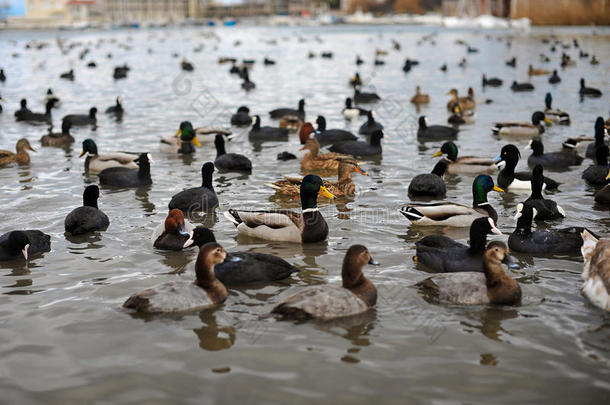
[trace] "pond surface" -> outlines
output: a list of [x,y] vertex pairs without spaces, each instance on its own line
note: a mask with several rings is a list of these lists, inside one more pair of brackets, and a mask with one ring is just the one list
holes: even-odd
[[[458,142],[461,154],[495,157],[507,141],[491,135],[493,121],[529,121],[534,110],[543,109],[545,92],[553,91],[554,106],[571,113],[572,126],[550,126],[543,136],[546,150],[558,150],[565,137],[582,134],[592,135],[595,117],[609,114],[610,32],[605,29],[537,29],[528,34],[515,32],[510,49],[506,46],[507,31],[448,30],[431,27],[341,27],[295,28],[204,28],[95,32],[0,32],[0,61],[9,79],[0,88],[5,101],[0,119],[0,148],[13,150],[17,139],[27,137],[36,149],[30,165],[0,168],[1,233],[15,229],[40,229],[52,236],[52,251],[28,262],[0,263],[0,390],[7,403],[81,403],[92,397],[106,403],[312,403],[425,403],[575,403],[607,403],[610,390],[610,315],[590,305],[580,294],[582,259],[577,256],[533,257],[518,255],[523,268],[513,274],[522,284],[524,299],[520,307],[445,306],[427,302],[411,285],[429,275],[412,261],[416,241],[428,234],[442,232],[466,242],[468,229],[413,228],[397,209],[408,200],[406,189],[413,175],[431,171],[436,160],[432,156],[441,143],[418,144],[416,118],[424,113],[431,123],[446,123],[446,91],[455,86],[463,94],[470,85],[478,96],[494,102],[477,106],[475,124],[461,127]],[[341,114],[344,98],[352,93],[346,81],[356,70],[356,53],[367,61],[358,69],[369,88],[374,88],[385,100],[374,108],[386,129],[383,158],[363,164],[370,176],[353,175],[358,191],[354,199],[321,206],[331,232],[327,243],[304,246],[266,242],[237,236],[236,228],[221,215],[229,207],[265,208],[298,207],[293,201],[277,200],[265,183],[301,171],[298,161],[278,162],[275,155],[285,150],[300,154],[297,136],[284,143],[250,144],[246,130],[234,129],[241,136],[227,144],[227,150],[248,155],[255,165],[252,175],[214,173],[214,185],[221,201],[217,211],[191,220],[213,228],[217,239],[229,251],[244,250],[278,254],[302,271],[281,283],[232,289],[224,306],[199,313],[139,319],[119,308],[129,294],[173,278],[193,279],[196,250],[172,253],[154,251],[149,239],[153,229],[164,220],[171,195],[200,183],[200,166],[216,156],[210,144],[188,157],[162,155],[158,150],[158,138],[174,134],[184,119],[196,125],[228,125],[228,116],[244,103],[270,124],[266,111],[305,99],[308,120],[324,114],[330,128],[346,128],[356,132],[361,122],[345,123]],[[328,323],[296,323],[258,318],[294,287],[340,282],[340,268],[346,248],[355,243],[365,244],[381,266],[364,269],[379,291],[378,307],[361,316]],[[98,180],[85,174],[79,143],[91,136],[101,151],[151,151],[153,186],[135,190],[104,190],[100,206],[112,223],[106,232],[79,239],[67,239],[63,232],[64,215],[81,204],[83,186]],[[85,113],[92,105],[103,111],[121,94],[126,112],[120,123],[100,112],[97,129],[75,128],[76,144],[66,150],[40,146],[38,140],[47,128],[14,122],[13,113],[24,96],[34,111],[44,110],[43,96],[50,86],[63,103],[52,115],[56,131],[65,113]],[[610,230],[609,210],[593,207],[593,190],[579,178],[590,159],[579,168],[549,175],[563,184],[553,197],[569,215],[550,227],[581,225],[603,235]],[[577,66],[560,70],[561,84],[551,87],[544,76],[531,78],[537,89],[531,93],[512,93],[508,88],[512,80],[527,81],[527,64],[548,69],[558,66],[561,49],[552,54],[540,39],[554,31],[565,44],[577,37],[582,49],[598,56],[602,63],[594,67],[573,48],[564,50],[577,60]],[[515,205],[527,196],[491,193],[488,198],[498,212],[503,241],[514,228]],[[257,89],[245,94],[239,80],[216,62],[222,55],[256,60],[250,76]],[[449,200],[471,204],[472,176],[447,176]],[[601,99],[578,100],[579,77],[605,92]],[[418,112],[409,102],[417,84],[431,96],[431,103]],[[505,79],[503,87],[481,89],[481,72]],[[126,80],[112,80],[113,67],[126,63],[132,68]],[[64,56],[55,44],[57,35],[75,46]],[[376,49],[388,50],[384,66],[371,63]],[[184,55],[196,66],[193,73],[182,73],[179,64]],[[421,61],[407,74],[400,69],[407,57]],[[455,39],[463,39],[480,52],[469,55]],[[24,48],[31,39],[50,44],[40,50]],[[59,80],[59,73],[75,68],[75,81]],[[421,36],[434,33],[436,45],[418,43]],[[503,64],[512,56],[519,58],[516,70]],[[263,66],[264,56],[277,60],[275,66]],[[551,56],[551,63],[539,62],[540,52]],[[333,51],[334,59],[319,58],[322,51]],[[469,60],[465,69],[456,66],[464,55]],[[392,50],[392,38],[402,45],[400,51]],[[79,55],[87,45],[90,51],[81,61]],[[449,64],[446,74],[438,70],[443,62]],[[94,70],[85,66],[92,60],[99,65]],[[528,141],[515,141],[522,151]],[[309,50],[319,56],[309,60]]]

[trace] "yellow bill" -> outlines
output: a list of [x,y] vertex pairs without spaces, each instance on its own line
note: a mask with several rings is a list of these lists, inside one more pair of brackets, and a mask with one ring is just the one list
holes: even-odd
[[546,117],[545,116],[544,121],[545,123],[550,125],[552,122]]
[[443,152],[440,150],[434,154],[433,157],[438,157],[443,155]]
[[321,186],[319,191],[318,194],[322,196],[330,199],[334,199],[334,195],[327,190],[326,187],[322,186]]
[[358,166],[356,166],[355,169],[356,172],[366,176],[368,176],[368,173],[364,171]]
[[606,180],[610,180],[610,169],[606,177]]
[[192,139],[193,144],[199,147],[201,146],[201,145],[196,136]]
[[177,137],[181,135],[182,131],[183,130],[179,129],[178,130],[174,136]]
[[86,150],[82,150],[80,154],[79,153],[79,157],[80,157],[84,156],[86,152],[84,151]]
[[496,185],[494,185],[493,188],[494,191],[500,192],[504,192],[504,190]]

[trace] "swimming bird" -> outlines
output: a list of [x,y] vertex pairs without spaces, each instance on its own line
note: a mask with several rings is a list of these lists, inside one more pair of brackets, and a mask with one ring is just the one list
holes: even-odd
[[506,264],[512,268],[518,267],[517,259],[509,255],[509,248],[502,242],[494,241],[489,243],[482,257],[482,263],[483,271],[468,271],[453,273],[438,274],[418,282],[415,286],[426,295],[442,303],[461,305],[485,305],[489,304],[500,305],[520,305],[522,293],[518,282],[503,270],[502,264]]
[[408,187],[408,195],[411,197],[440,197],[446,195],[446,186],[443,178],[448,164],[443,160],[439,160],[434,167],[431,173],[421,174],[415,176],[411,181]]
[[357,71],[351,79],[350,77],[349,84],[350,86],[354,87],[362,85],[362,81],[358,72]]
[[190,72],[194,70],[194,65],[185,59],[184,58],[181,62],[181,66],[182,70]]
[[545,116],[552,122],[557,123],[563,125],[570,125],[570,118],[569,114],[565,112],[558,109],[552,109],[552,97],[551,93],[547,93],[545,97],[545,105],[546,107],[544,111]]
[[590,166],[583,171],[582,178],[589,184],[595,186],[603,186],[608,184],[607,176],[609,171],[608,157],[609,155],[609,149],[607,145],[603,145],[598,147],[596,151],[596,164]]
[[73,69],[71,69],[67,72],[63,72],[65,73],[60,74],[60,78],[65,79],[72,81],[74,80],[74,73]]
[[553,70],[553,72],[551,76],[549,77],[548,82],[551,84],[555,84],[561,82],[561,78],[559,76],[557,72],[557,70]]
[[46,104],[49,101],[53,101],[53,106],[54,108],[58,108],[61,104],[61,102],[59,98],[54,94],[51,88],[48,88],[42,103]]
[[218,206],[219,201],[212,184],[212,177],[214,170],[214,164],[211,162],[207,162],[202,165],[201,173],[202,181],[202,186],[186,189],[174,195],[168,205],[169,210],[178,209],[188,214],[194,211],[206,211]]
[[25,99],[21,99],[20,102],[20,109],[16,110],[14,114],[18,121],[20,119],[18,118],[27,114],[31,114],[32,112],[27,106],[27,100]]
[[356,104],[373,103],[377,102],[381,100],[380,96],[373,92],[361,92],[359,87],[355,87],[354,94],[352,98],[353,100]]
[[[610,205],[610,184],[608,184],[594,194],[594,198],[595,202],[602,205]],[[607,178],[606,176],[606,180],[610,180],[610,173],[609,171]]]
[[378,264],[372,258],[366,247],[362,245],[351,245],[344,258],[342,268],[342,286],[320,285],[306,287],[299,292],[286,298],[273,308],[271,312],[286,318],[303,320],[312,319],[326,320],[355,315],[365,312],[376,304],[377,298],[377,290],[364,274],[362,270],[366,264]]
[[470,246],[455,241],[443,235],[429,235],[416,242],[416,255],[414,260],[437,272],[445,273],[462,272],[481,272],[484,270],[482,260],[486,244],[486,235],[491,234],[501,235],[500,230],[496,227],[495,222],[492,218],[486,217],[482,217],[474,220],[470,226]]
[[534,86],[530,83],[525,83],[527,82],[522,83],[518,83],[514,80],[511,86],[511,90],[514,92],[519,92],[532,91],[534,90]]
[[525,137],[532,137],[544,133],[545,129],[541,122],[549,124],[552,122],[540,111],[537,111],[532,114],[531,123],[523,122],[496,122],[492,128],[493,134],[502,136]]
[[230,209],[225,215],[237,228],[239,233],[249,236],[267,240],[300,243],[311,243],[325,241],[328,235],[328,226],[317,206],[317,196],[321,195],[330,199],[335,198],[323,185],[322,179],[318,176],[309,174],[303,178],[300,189],[300,194],[302,213],[286,210],[248,211]]
[[235,153],[226,153],[223,135],[217,133],[215,141],[215,146],[217,153],[214,164],[220,171],[234,171],[251,173],[252,169],[252,162],[246,156]]
[[525,149],[531,149],[533,153],[528,158],[528,165],[532,166],[539,165],[543,166],[544,168],[557,169],[566,169],[570,166],[580,165],[584,159],[584,158],[571,151],[561,151],[548,153],[544,153],[544,147],[541,141],[537,139],[532,139],[528,144]]
[[547,75],[551,72],[543,69],[535,68],[530,64],[528,68],[528,75],[530,76],[543,75]]
[[17,141],[16,146],[16,153],[6,150],[0,150],[0,167],[12,163],[16,163],[21,165],[30,164],[30,157],[27,151],[35,151],[31,146],[29,142],[26,138],[22,138]]
[[475,100],[470,97],[459,97],[457,89],[453,88],[446,94],[451,96],[451,100],[447,102],[447,108],[449,111],[453,111],[453,104],[457,102],[462,110],[465,111],[470,110],[475,108],[476,104]]
[[62,118],[63,121],[70,121],[73,126],[77,126],[96,125],[97,119],[96,120],[97,108],[95,107],[91,107],[88,114],[71,114],[67,115]]
[[374,117],[374,111],[367,111],[367,121],[360,126],[358,133],[364,135],[371,135],[375,132],[379,130],[383,130],[383,125],[376,121]]
[[424,116],[420,116],[418,120],[418,126],[419,124],[417,135],[418,140],[424,142],[428,141],[449,140],[453,140],[457,138],[458,130],[452,127],[439,125],[434,125],[428,126],[427,122],[427,118]]
[[370,142],[352,140],[339,143],[332,145],[329,149],[329,151],[338,153],[347,154],[360,157],[375,156],[382,154],[381,140],[384,136],[383,131],[377,130],[370,135]]
[[86,171],[91,174],[96,174],[107,168],[116,167],[124,167],[130,169],[137,169],[138,165],[134,162],[138,157],[137,155],[128,153],[119,152],[103,154],[98,154],[97,144],[92,139],[87,138],[82,143],[82,151],[79,157],[81,157],[87,154],[84,166]]
[[320,145],[324,145],[357,140],[358,138],[353,134],[349,131],[340,129],[326,129],[326,120],[324,116],[321,115],[316,118],[317,130],[314,135],[320,144]]
[[483,74],[482,81],[482,86],[484,87],[489,86],[493,87],[497,87],[502,86],[503,82],[501,79],[494,77],[488,79],[485,74]]
[[368,115],[369,110],[364,109],[357,107],[353,107],[351,98],[347,97],[345,100],[345,106],[342,110],[342,113],[345,119],[350,120],[350,121],[362,116]]
[[242,89],[248,91],[252,90],[256,87],[255,83],[250,80],[249,75],[249,71],[248,69],[244,67],[242,71],[242,77],[243,81],[241,85]]
[[22,121],[30,123],[36,123],[43,122],[51,124],[52,120],[51,111],[53,107],[54,103],[52,100],[46,102],[44,113],[37,113],[33,112],[26,107],[24,103],[22,103],[22,109],[17,111],[15,114],[16,118],[16,121]]
[[152,180],[150,174],[150,164],[154,162],[149,153],[141,153],[138,158],[132,161],[140,167],[136,170],[125,167],[112,167],[102,170],[98,175],[101,184],[103,185],[115,187],[138,187],[152,184]]
[[39,230],[14,230],[6,233],[0,236],[0,261],[5,261],[19,259],[23,258],[27,261],[29,257],[38,253],[46,252],[50,251],[51,242],[50,241],[50,235],[45,234]]
[[261,126],[260,116],[256,114],[253,118],[253,124],[249,132],[249,139],[256,141],[268,141],[287,140],[289,132],[288,128],[284,128],[265,126]]
[[[543,166],[538,165],[532,170],[531,185],[531,193],[527,200],[523,203],[536,209],[537,213],[534,219],[539,220],[551,220],[565,218],[566,214],[565,212],[556,202],[549,199],[545,199],[542,194],[544,183]],[[522,210],[522,204],[517,205],[517,211]]]
[[185,220],[183,212],[179,209],[173,207],[169,212],[164,222],[155,228],[151,237],[152,242],[154,247],[161,250],[168,250],[179,251],[192,245],[193,243],[193,226]]
[[584,78],[581,78],[580,83],[580,88],[579,93],[581,97],[590,97],[597,98],[602,96],[602,92],[598,89],[590,87],[586,87]]
[[231,116],[231,125],[238,126],[249,126],[252,122],[252,118],[249,114],[250,110],[247,106],[240,106],[237,110],[237,112]]
[[442,226],[469,227],[474,219],[485,217],[491,217],[496,223],[498,216],[496,211],[487,200],[487,193],[493,190],[499,192],[503,192],[502,189],[495,185],[491,177],[487,175],[479,175],[474,179],[472,188],[473,194],[473,204],[471,207],[460,204],[448,202],[432,203],[428,204],[424,203],[410,203],[400,208],[399,212],[402,214],[414,224],[424,226]]
[[122,104],[122,97],[118,96],[116,99],[115,105],[113,106],[108,107],[105,111],[106,114],[113,114],[117,116],[121,116],[124,112],[124,110]]
[[504,63],[508,66],[511,67],[516,67],[516,57],[514,57]]
[[305,119],[305,112],[304,108],[305,104],[305,99],[300,99],[298,103],[298,109],[286,108],[281,108],[275,109],[269,112],[270,118],[278,119],[286,115],[295,115],[299,117],[303,122]]
[[586,298],[594,305],[606,311],[610,311],[610,239],[599,239],[586,230],[581,233],[583,241],[581,252],[584,260],[582,277],[584,282],[581,287],[581,291]]
[[463,111],[460,107],[458,102],[454,102],[452,112],[447,121],[449,123],[454,125],[469,124],[473,123],[475,119],[475,115],[474,110]]
[[5,75],[4,69],[0,69],[0,82],[5,82],[6,80],[6,73]]
[[83,205],[72,210],[66,217],[64,221],[64,230],[72,235],[79,235],[95,231],[105,231],[109,225],[109,218],[98,207],[98,199],[100,196],[98,185],[88,185],[83,192]]
[[197,132],[193,127],[190,121],[181,122],[178,130],[174,136],[164,137],[160,138],[159,151],[166,153],[170,153],[191,154],[195,152],[195,146],[201,147],[201,144],[197,136]]
[[142,313],[156,314],[199,310],[219,305],[226,300],[228,293],[225,287],[215,276],[214,267],[225,260],[227,254],[221,245],[212,241],[200,247],[195,266],[196,279],[194,283],[180,280],[170,281],[147,289],[131,296],[124,302],[123,307]]
[[[499,156],[494,159],[501,170],[500,171],[497,178],[497,184],[506,191],[517,192],[527,192],[531,191],[531,184],[532,172],[514,172],[520,158],[520,153],[518,149],[515,145],[509,144],[502,148]],[[544,177],[544,183],[547,190],[557,189],[559,183],[547,177]]]
[[306,141],[304,145],[300,150],[307,150],[308,152],[301,158],[301,168],[308,171],[317,169],[328,170],[337,170],[339,165],[339,160],[344,159],[351,159],[351,156],[338,153],[334,153],[330,152],[322,154],[319,154],[320,144],[315,138],[311,138]]
[[426,104],[430,102],[430,95],[421,93],[420,86],[418,86],[420,85],[416,86],[415,95],[411,98],[410,102],[417,105],[422,104]]
[[443,144],[439,150],[432,156],[435,157],[446,155],[447,165],[447,172],[454,174],[468,174],[493,173],[497,168],[493,159],[480,157],[468,156],[458,157],[458,149],[454,142],[448,141]]

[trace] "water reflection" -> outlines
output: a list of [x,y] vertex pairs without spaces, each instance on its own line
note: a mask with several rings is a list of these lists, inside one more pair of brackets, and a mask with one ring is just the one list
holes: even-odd
[[468,317],[474,321],[480,321],[480,325],[472,324],[466,321],[460,321],[461,325],[466,326],[465,331],[476,329],[480,330],[483,335],[489,339],[502,342],[501,335],[503,333],[509,334],[506,330],[502,328],[502,322],[506,320],[517,318],[520,315],[516,309],[490,306],[491,307],[486,307],[479,312],[475,312],[468,314]]
[[231,326],[219,326],[217,321],[215,308],[199,312],[199,317],[203,323],[203,326],[192,330],[197,335],[199,342],[199,347],[204,350],[211,351],[216,351],[228,349],[233,345],[236,339],[236,330]]
[[363,347],[371,345],[369,335],[374,328],[377,320],[377,313],[374,308],[362,314],[341,318],[335,320],[315,322],[315,328],[334,336],[338,336],[347,340],[356,346]]
[[148,185],[149,186],[140,187],[136,188],[135,193],[136,200],[139,201],[142,208],[149,216],[153,214],[156,207],[149,199],[149,192],[152,186]]

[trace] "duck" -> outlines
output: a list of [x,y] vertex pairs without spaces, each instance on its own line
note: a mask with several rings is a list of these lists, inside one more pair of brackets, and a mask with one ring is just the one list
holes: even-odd
[[214,164],[211,162],[207,162],[202,165],[201,173],[202,181],[202,186],[186,189],[174,195],[169,202],[168,207],[170,210],[174,209],[178,209],[189,214],[195,211],[206,211],[218,206],[219,201],[212,184],[212,177],[214,170]]
[[71,114],[67,115],[62,118],[63,121],[70,121],[73,126],[82,126],[91,125],[95,126],[97,122],[96,116],[97,112],[97,107],[91,107],[88,114]]
[[516,57],[512,57],[511,59],[505,62],[506,65],[510,67],[516,67]]
[[253,119],[253,124],[249,133],[249,139],[256,141],[269,141],[286,140],[290,131],[286,128],[282,128],[266,126],[261,127],[260,116],[256,114]]
[[6,77],[5,73],[3,69],[0,69],[0,82],[4,82],[3,83],[6,81]]
[[187,221],[185,220],[183,211],[177,208],[172,208],[169,212],[164,222],[155,228],[151,237],[151,240],[154,248],[162,250],[180,251],[194,244],[193,235],[193,231],[194,227]]
[[480,157],[468,156],[458,157],[458,148],[456,144],[450,141],[444,143],[441,147],[432,157],[438,157],[444,155],[447,162],[447,173],[456,174],[468,174],[493,173],[497,168],[493,159]]
[[415,176],[411,181],[408,187],[408,195],[411,197],[443,197],[446,193],[446,186],[443,177],[447,168],[447,164],[444,160],[440,160],[434,167],[431,173],[421,174]]
[[[237,286],[255,283],[266,283],[275,282],[286,279],[294,273],[299,272],[299,269],[282,259],[276,256],[268,254],[252,252],[228,252],[225,260],[214,267],[214,271],[216,278],[222,282],[225,286]],[[211,230],[202,226],[198,226],[193,231],[193,239],[194,245],[200,247],[210,242],[216,242],[215,236]]]
[[231,125],[236,126],[242,127],[249,126],[252,122],[252,118],[249,114],[251,110],[246,106],[240,106],[235,114],[232,115],[230,121]]
[[470,245],[465,245],[443,235],[429,235],[416,242],[416,254],[414,260],[437,272],[443,273],[466,272],[484,272],[482,260],[486,245],[486,235],[491,234],[501,235],[500,230],[496,227],[495,222],[492,218],[488,217],[476,218],[471,224],[469,229],[470,241]]
[[70,130],[72,126],[71,122],[67,121],[62,123],[62,131],[59,133],[50,133],[46,135],[43,135],[40,139],[42,146],[62,147],[62,146],[69,145],[75,142],[74,137],[70,134]]
[[189,72],[194,70],[194,67],[192,63],[191,63],[185,59],[184,58],[181,62],[181,66],[182,70],[187,71]]
[[5,100],[0,94],[0,113],[4,112],[3,111],[3,108],[1,103],[6,101]]
[[275,60],[273,60],[267,57],[265,57],[263,63],[265,65],[274,65],[276,64]]
[[556,109],[552,109],[552,96],[550,92],[546,93],[545,100],[545,105],[546,107],[544,111],[545,117],[547,117],[551,122],[560,124],[561,125],[570,125],[570,118],[569,114],[563,111]]
[[245,67],[241,76],[242,76],[243,81],[241,85],[241,88],[247,91],[253,90],[256,86],[255,83],[250,80],[249,75],[249,70]]
[[610,311],[610,239],[599,239],[586,230],[581,233],[583,244],[581,248],[581,252],[584,260],[582,277],[583,281],[581,288],[582,294],[594,305],[606,311]]
[[298,116],[294,115],[287,115],[280,118],[279,123],[279,127],[281,128],[285,128],[289,130],[289,132],[295,132],[301,127],[303,123]]
[[353,156],[364,157],[377,156],[382,154],[381,140],[384,136],[384,132],[381,130],[377,130],[370,135],[370,142],[352,140],[334,144],[329,149],[329,151],[337,153],[348,154]]
[[44,98],[43,100],[43,104],[45,104],[45,106],[48,101],[53,101],[53,106],[54,108],[58,108],[61,104],[61,102],[59,98],[54,94],[52,89],[48,88]]
[[420,116],[418,120],[418,126],[417,137],[419,141],[424,141],[452,140],[457,139],[458,129],[452,127],[440,125],[434,125],[428,126],[426,116]]
[[371,135],[375,132],[379,130],[383,130],[383,125],[375,120],[373,111],[367,111],[367,121],[360,126],[358,133],[364,135]]
[[463,111],[460,107],[458,102],[454,102],[452,112],[447,121],[453,125],[470,124],[474,123],[475,119],[475,114],[473,110]]
[[514,80],[511,86],[511,90],[514,92],[520,92],[533,91],[535,87],[530,83],[525,82],[521,83],[519,83],[515,81]]
[[220,171],[233,171],[250,173],[252,170],[252,162],[246,156],[235,153],[226,153],[225,148],[225,142],[222,134],[216,134],[215,145],[217,153],[214,164]]
[[324,116],[321,115],[316,118],[317,130],[314,135],[320,144],[320,145],[324,145],[337,143],[349,141],[354,141],[358,139],[354,134],[349,131],[340,129],[326,129],[326,120]]
[[195,146],[201,147],[197,134],[190,121],[183,121],[175,135],[170,137],[162,137],[159,142],[159,151],[166,153],[170,153],[191,154],[195,152]]
[[445,202],[425,204],[426,203],[410,203],[400,208],[399,212],[402,214],[414,224],[422,226],[440,226],[469,227],[475,219],[483,217],[491,217],[496,223],[498,218],[497,212],[490,204],[487,199],[487,193],[491,191],[503,192],[504,190],[494,184],[493,179],[488,175],[481,174],[474,179],[472,188],[473,192],[473,204],[471,207],[464,205],[455,203]]
[[362,81],[358,72],[356,72],[353,77],[350,78],[349,83],[350,86],[354,87],[362,85]]
[[597,65],[599,64],[599,60],[597,59],[596,55],[594,55],[591,57],[590,64],[593,65]]
[[271,310],[271,314],[277,314],[283,318],[303,320],[314,319],[325,321],[364,313],[377,304],[377,291],[375,286],[364,274],[362,270],[366,264],[376,264],[366,247],[362,245],[351,245],[347,251],[342,264],[342,286],[325,285],[309,286],[298,292],[284,299]]
[[482,86],[484,87],[489,86],[494,87],[498,87],[502,85],[504,83],[501,79],[494,77],[488,79],[485,74],[483,74],[482,79]]
[[531,139],[525,149],[531,149],[533,153],[528,158],[528,165],[532,166],[539,165],[543,166],[544,168],[557,169],[565,169],[569,166],[576,166],[581,164],[584,158],[571,151],[561,151],[548,153],[544,153],[544,147],[541,141],[537,139]]
[[30,157],[27,151],[37,152],[31,147],[29,142],[26,138],[22,138],[17,141],[16,146],[16,153],[6,150],[0,150],[0,167],[12,163],[16,163],[20,165],[25,165],[30,163]]
[[141,153],[138,158],[134,159],[133,162],[139,166],[139,169],[131,169],[123,166],[119,167],[112,167],[102,170],[98,175],[101,184],[103,185],[115,187],[138,187],[152,184],[152,180],[150,174],[150,164],[154,162],[149,153]]
[[303,178],[300,189],[300,194],[302,213],[286,210],[247,211],[230,209],[224,216],[236,225],[238,233],[265,240],[299,243],[312,243],[325,241],[329,235],[328,226],[317,206],[317,195],[331,199],[335,198],[323,185],[322,179],[316,175],[309,174]]
[[426,104],[430,102],[430,95],[421,93],[420,86],[418,86],[420,85],[416,86],[415,95],[411,98],[410,102],[417,105],[422,104]]
[[588,158],[594,158],[596,155],[597,148],[604,145],[607,145],[607,142],[605,141],[606,131],[604,123],[603,117],[599,116],[596,120],[594,126],[595,135],[594,136],[595,141],[593,143],[589,143],[586,148],[585,155]]
[[[523,203],[536,209],[537,213],[534,219],[538,221],[561,219],[566,217],[566,214],[562,207],[558,205],[555,201],[543,198],[542,192],[544,185],[544,180],[543,167],[540,165],[536,165],[532,171],[531,186],[531,193],[527,200]],[[517,211],[521,210],[520,205],[517,206]]]
[[581,97],[590,97],[597,98],[602,96],[602,92],[598,89],[590,87],[586,87],[584,78],[580,78],[580,86],[579,93]]
[[[496,163],[500,169],[497,179],[497,184],[506,191],[517,192],[531,192],[531,184],[532,172],[514,172],[520,158],[520,153],[516,145],[508,144],[501,149],[500,155],[495,158]],[[547,177],[544,177],[544,183],[547,190],[553,190],[558,188],[559,183]]]
[[228,296],[227,288],[215,277],[214,267],[225,260],[227,253],[219,243],[211,242],[200,247],[195,266],[196,278],[194,282],[190,282],[179,280],[171,281],[155,286],[134,294],[127,299],[123,305],[124,308],[132,310],[137,313],[153,314],[192,311],[197,311],[222,304]]
[[295,115],[299,117],[303,122],[305,119],[305,109],[304,111],[305,103],[305,99],[300,99],[298,103],[298,109],[286,108],[281,108],[275,109],[269,112],[270,117],[274,119],[279,119],[286,115]]
[[60,78],[65,79],[72,81],[74,80],[74,73],[73,69],[71,69],[67,72],[65,72],[60,74]]
[[20,107],[19,109],[15,111],[14,115],[16,118],[19,122],[19,118],[25,115],[33,113],[32,112],[27,106],[27,100],[25,99],[21,99],[20,102]]
[[380,101],[381,97],[375,93],[373,92],[361,92],[359,87],[355,87],[354,94],[352,98],[355,103],[358,104],[374,103]]
[[84,166],[85,166],[85,170],[91,174],[96,174],[107,168],[116,167],[124,167],[130,169],[137,169],[138,165],[134,162],[138,157],[137,155],[129,153],[118,152],[105,154],[98,154],[98,150],[95,141],[87,137],[82,143],[82,151],[78,157],[81,157],[87,154]]
[[[594,198],[595,202],[602,205],[610,205],[610,184],[608,184],[595,193]],[[610,180],[610,171],[608,175],[605,180]]]
[[580,252],[583,241],[580,235],[587,228],[579,227],[572,227],[559,229],[540,231],[531,231],[532,219],[537,215],[537,210],[529,205],[522,205],[520,210],[516,214],[517,223],[515,231],[508,237],[508,246],[514,252],[534,254],[568,254]]
[[[338,179],[335,183],[323,179],[323,184],[326,189],[337,198],[355,195],[355,185],[351,177],[351,173],[356,172],[366,176],[368,175],[358,164],[358,162],[352,159],[340,159],[338,169]],[[277,194],[292,196],[298,196],[300,193],[300,186],[303,178],[299,177],[284,176],[284,180],[264,184],[275,190]]]
[[357,107],[353,107],[351,97],[347,97],[345,100],[345,106],[342,110],[343,117],[347,120],[351,121],[359,117],[368,115],[369,110],[364,109]]
[[33,112],[26,107],[25,103],[22,103],[22,108],[15,113],[16,121],[21,121],[31,123],[37,123],[42,122],[46,123],[51,124],[52,120],[51,111],[53,107],[54,103],[52,100],[46,102],[44,113],[37,113]]
[[543,75],[547,75],[552,72],[547,70],[536,68],[535,68],[530,64],[528,68],[528,75],[530,76]]
[[496,122],[492,128],[493,135],[520,137],[530,137],[539,135],[545,132],[545,127],[540,123],[544,122],[550,124],[549,120],[542,111],[537,111],[532,114],[531,123],[521,122]]
[[299,150],[306,150],[308,151],[301,160],[301,166],[302,170],[313,170],[317,169],[326,170],[338,170],[339,160],[344,159],[351,159],[351,156],[338,153],[334,153],[330,152],[322,154],[319,154],[320,144],[315,138],[312,138],[307,140],[303,147]]
[[557,70],[553,70],[552,74],[549,78],[548,81],[550,84],[556,84],[562,81],[561,80],[561,79],[557,72]]
[[448,273],[438,274],[418,282],[415,286],[427,296],[441,303],[459,305],[520,305],[522,296],[522,292],[518,282],[504,271],[502,264],[506,264],[511,268],[519,267],[517,260],[509,254],[509,249],[503,242],[493,241],[488,244],[482,258],[483,271],[467,271],[455,273]]
[[362,65],[364,62],[363,58],[362,60],[359,54],[358,56],[357,54],[355,64],[358,65]]
[[475,101],[469,97],[459,97],[457,89],[453,88],[446,94],[451,96],[451,100],[447,104],[447,108],[449,111],[453,111],[453,103],[457,102],[463,111],[470,110],[474,109],[476,105]]
[[20,259],[22,258],[27,261],[29,257],[38,253],[48,252],[51,248],[50,235],[46,234],[39,230],[14,230],[6,233],[0,236],[0,261],[6,261]]
[[64,228],[66,232],[72,235],[80,235],[96,231],[105,231],[109,225],[109,219],[107,215],[98,208],[98,200],[101,196],[97,185],[88,185],[83,192],[83,205],[72,210],[66,217],[64,221]]
[[583,171],[582,178],[589,184],[595,186],[604,186],[608,183],[607,176],[608,178],[609,168],[608,159],[609,153],[609,149],[607,145],[603,145],[598,147],[596,151],[596,164],[590,166]]
[[105,111],[106,114],[113,114],[117,116],[121,116],[124,112],[124,110],[122,104],[122,97],[118,96],[116,99],[115,105],[113,106],[108,107]]

